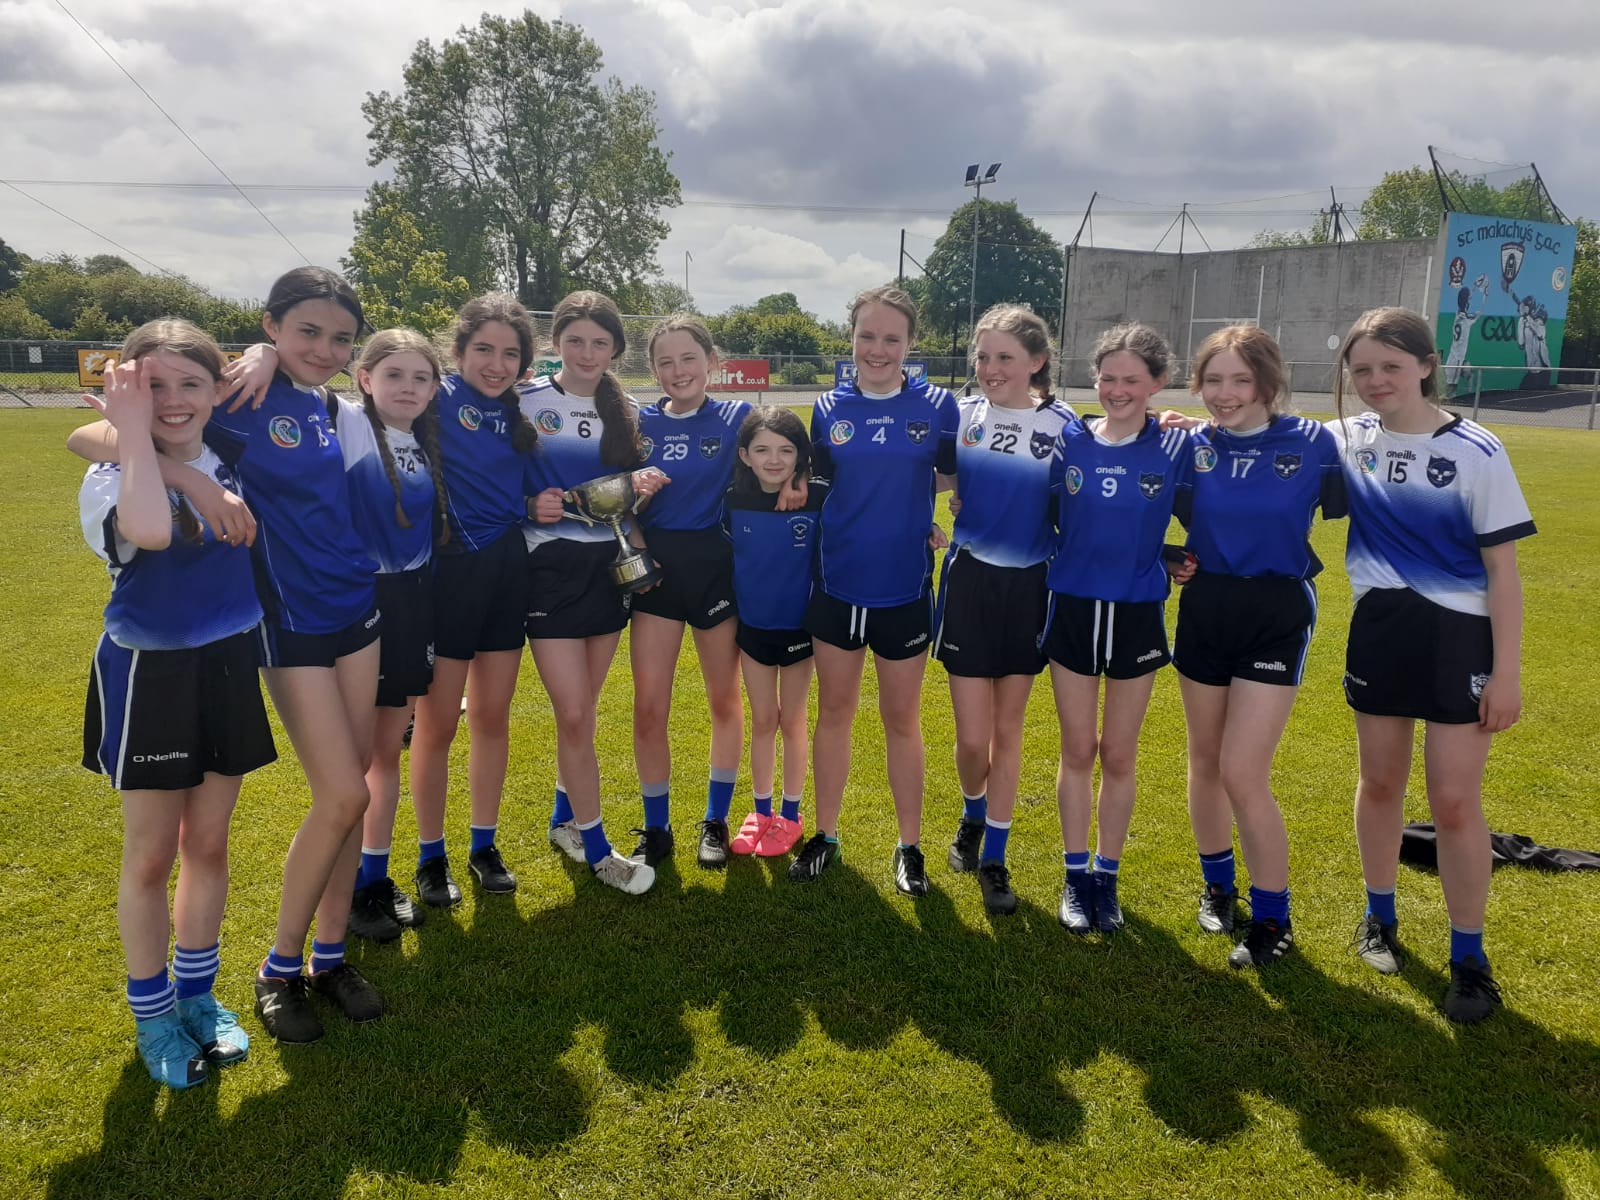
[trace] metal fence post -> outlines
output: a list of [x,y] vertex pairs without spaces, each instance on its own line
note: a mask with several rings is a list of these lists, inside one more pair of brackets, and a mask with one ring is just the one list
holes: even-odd
[[1294,388],[1293,384],[1295,363],[1290,362],[1286,364],[1286,378],[1285,382],[1286,394],[1286,404],[1292,409],[1294,400]]
[[1483,371],[1481,368],[1474,372],[1474,393],[1472,413],[1472,419],[1475,423],[1478,419],[1480,402]]
[[1597,401],[1600,401],[1600,369],[1595,369],[1592,383],[1587,427],[1590,431],[1595,430]]

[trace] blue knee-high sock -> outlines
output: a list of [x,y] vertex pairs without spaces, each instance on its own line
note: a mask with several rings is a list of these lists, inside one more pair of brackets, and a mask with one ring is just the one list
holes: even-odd
[[1396,902],[1396,890],[1392,887],[1385,889],[1374,889],[1370,887],[1366,888],[1367,899],[1367,915],[1375,918],[1380,924],[1391,925],[1397,923]]
[[1086,851],[1081,853],[1075,852],[1064,852],[1064,860],[1068,877],[1081,876],[1088,874],[1090,863],[1090,854]]
[[172,969],[177,999],[187,999],[213,990],[220,965],[220,943],[214,943],[208,947],[197,949],[187,949],[180,945],[175,948]]
[[731,807],[737,774],[736,769],[711,768],[708,783],[706,815],[704,819],[726,821]]
[[670,821],[669,781],[641,784],[645,828],[668,828]]
[[1281,925],[1289,924],[1290,892],[1287,887],[1281,891],[1271,891],[1251,886],[1249,892],[1252,919],[1256,921],[1275,921]]
[[963,820],[973,823],[985,822],[987,815],[987,805],[986,792],[975,797],[966,795],[963,791]]
[[469,825],[469,834],[470,840],[469,853],[475,853],[480,850],[494,846],[497,829],[497,825],[480,826],[476,825]]
[[612,848],[605,834],[601,817],[597,817],[587,824],[581,823],[577,825],[584,847],[586,862],[593,867],[612,853]]
[[418,862],[419,867],[431,860],[446,857],[445,838],[442,836],[436,839],[424,841],[419,841]]
[[279,954],[275,949],[270,951],[261,969],[262,977],[291,979],[301,975],[304,965],[304,953],[290,956]]
[[1236,861],[1232,846],[1224,851],[1212,854],[1200,853],[1199,858],[1203,880],[1224,893],[1236,891]]
[[799,821],[801,817],[800,809],[802,796],[797,794],[792,795],[787,793],[783,793],[781,803],[781,810],[780,814],[783,819],[793,822]]
[[997,861],[1003,863],[1005,859],[1007,844],[1012,821],[999,822],[991,818],[985,818],[985,831],[980,859],[981,862]]
[[1460,962],[1469,957],[1474,957],[1487,965],[1487,961],[1484,951],[1484,933],[1482,928],[1472,929],[1463,929],[1452,925],[1450,932],[1450,962]]
[[314,938],[312,944],[312,953],[310,963],[311,973],[315,974],[336,968],[345,962],[345,943],[341,941],[336,943],[324,943]]
[[389,872],[390,847],[374,848],[363,846],[361,852],[361,860],[356,883],[357,890],[378,882],[387,877]]
[[145,1020],[162,1016],[174,1010],[176,1003],[176,994],[165,967],[156,974],[146,978],[137,979],[127,976],[126,994],[129,1005],[136,1020]]
[[554,794],[554,806],[550,822],[551,828],[574,819],[574,814],[566,790],[558,784]]

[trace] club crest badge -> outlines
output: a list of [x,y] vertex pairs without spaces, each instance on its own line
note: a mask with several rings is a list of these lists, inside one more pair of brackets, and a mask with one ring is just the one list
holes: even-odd
[[1207,445],[1197,445],[1194,450],[1194,466],[1197,471],[1202,473],[1212,471],[1217,464],[1218,458],[1214,449]]
[[1279,453],[1275,456],[1273,465],[1274,471],[1279,478],[1287,480],[1295,476],[1302,466],[1302,454]]
[[460,424],[469,431],[475,431],[480,428],[483,418],[481,411],[471,405],[463,405],[458,412],[458,419]]
[[920,445],[927,440],[930,430],[930,422],[926,420],[909,420],[906,424],[906,434],[913,444]]
[[704,459],[714,459],[719,453],[722,439],[719,435],[714,437],[701,437],[699,444],[700,453]]
[[1053,451],[1055,440],[1052,436],[1043,431],[1032,431],[1029,446],[1032,455],[1038,460],[1043,460],[1049,458]]
[[298,423],[290,416],[279,416],[271,419],[268,425],[268,433],[273,443],[281,448],[290,449],[296,448],[301,442],[302,436]]
[[1454,481],[1457,475],[1457,466],[1455,461],[1436,456],[1430,456],[1426,472],[1427,479],[1435,488],[1444,488]]
[[986,434],[985,427],[980,421],[967,427],[962,436],[962,444],[968,447],[973,447],[982,443]]
[[788,520],[794,544],[803,545],[809,542],[812,520],[805,517],[795,517]]
[[1355,457],[1356,464],[1362,473],[1370,475],[1376,473],[1378,465],[1378,458],[1375,450],[1363,448],[1357,451]]
[[643,458],[647,459],[653,454],[655,447],[653,439],[646,437],[641,437],[641,451]]
[[1483,692],[1490,678],[1489,674],[1477,673],[1472,673],[1469,679],[1469,687],[1471,696],[1474,701],[1481,701]]
[[851,422],[844,420],[833,422],[830,431],[830,440],[832,444],[842,446],[851,440],[854,434],[854,428]]
[[1065,481],[1068,493],[1075,495],[1082,487],[1084,479],[1082,469],[1075,465],[1069,465],[1066,470]]
[[1138,485],[1141,492],[1149,501],[1158,497],[1163,490],[1165,481],[1163,475],[1159,473],[1140,473]]
[[551,409],[545,409],[536,413],[535,424],[540,433],[550,435],[558,434],[563,427],[563,420],[560,413]]

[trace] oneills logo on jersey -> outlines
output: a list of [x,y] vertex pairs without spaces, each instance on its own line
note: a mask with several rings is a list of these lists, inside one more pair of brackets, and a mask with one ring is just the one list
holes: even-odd
[[700,453],[704,459],[714,459],[720,451],[722,439],[719,435],[715,437],[701,437],[699,444]]
[[1204,473],[1214,469],[1218,460],[1215,450],[1205,445],[1197,445],[1194,450],[1194,466],[1196,471]]
[[852,422],[841,420],[833,423],[830,432],[830,440],[835,445],[842,445],[850,441],[854,434],[854,428]]
[[1435,488],[1442,488],[1448,486],[1457,476],[1457,467],[1455,461],[1431,455],[1426,470],[1427,479]]
[[1164,485],[1164,476],[1159,473],[1140,473],[1138,484],[1141,492],[1147,499],[1155,499],[1162,492]]
[[469,431],[475,431],[481,426],[483,419],[482,412],[472,405],[464,405],[459,410],[458,417],[460,424]]
[[1279,453],[1275,455],[1273,467],[1278,477],[1287,480],[1293,477],[1300,470],[1302,463],[1302,454]]
[[300,445],[302,435],[298,423],[290,416],[279,416],[273,418],[268,425],[269,436],[275,445],[289,450]]
[[551,435],[559,434],[563,426],[562,416],[554,410],[544,409],[536,413],[535,424],[540,433]]
[[926,441],[930,431],[930,422],[923,420],[908,420],[906,426],[906,434],[913,444],[920,445]]
[[969,447],[977,446],[983,442],[986,432],[983,423],[974,423],[965,430],[962,436],[962,444]]
[[1082,487],[1084,479],[1082,469],[1075,465],[1069,465],[1066,471],[1065,482],[1069,494],[1076,494]]
[[1365,474],[1372,474],[1376,472],[1378,464],[1378,458],[1376,452],[1371,449],[1364,448],[1357,451],[1355,457],[1358,468]]
[[1036,459],[1041,460],[1049,458],[1053,451],[1055,439],[1047,432],[1035,430],[1031,433],[1029,446],[1031,452]]

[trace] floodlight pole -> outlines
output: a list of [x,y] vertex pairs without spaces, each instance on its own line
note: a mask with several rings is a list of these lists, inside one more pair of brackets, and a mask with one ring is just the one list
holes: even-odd
[[986,174],[979,176],[979,164],[971,164],[967,170],[964,186],[974,187],[975,193],[972,242],[971,277],[969,296],[969,353],[972,330],[975,322],[975,312],[979,219],[981,207],[981,187],[994,182],[1000,163],[994,163],[989,166]]

